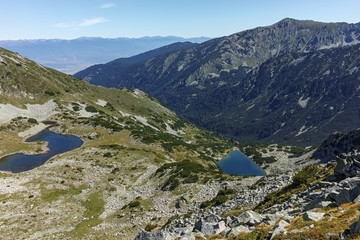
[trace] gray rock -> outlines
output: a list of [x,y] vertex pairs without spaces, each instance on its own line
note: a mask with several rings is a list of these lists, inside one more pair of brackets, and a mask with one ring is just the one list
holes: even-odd
[[352,233],[356,233],[360,234],[360,216],[358,220],[358,221],[354,223],[350,226],[350,230]]
[[282,234],[280,233],[285,233],[287,232],[286,227],[289,226],[289,223],[283,220],[281,220],[275,227],[274,231],[271,237],[271,239],[277,235]]
[[303,220],[306,221],[314,221],[316,222],[323,219],[325,215],[325,213],[321,213],[310,211],[308,211],[303,214]]
[[230,228],[234,228],[240,225],[241,224],[238,218],[234,216],[230,216],[225,220],[227,220],[227,224]]
[[360,195],[360,186],[356,186],[350,190],[350,198],[351,202],[354,202],[356,198],[357,199]]
[[135,240],[172,240],[173,238],[166,232],[162,230],[161,230],[154,232],[148,232],[143,229],[141,229],[137,235],[136,234]]
[[176,208],[182,208],[186,206],[189,202],[188,198],[183,196],[181,196],[177,201],[175,205]]
[[202,218],[198,221],[195,224],[194,230],[197,230],[201,232],[202,234],[207,235],[213,235],[218,234],[225,230],[226,228],[226,226],[225,221],[219,219],[221,219],[221,218],[215,215],[211,215],[205,218]]
[[321,201],[321,199],[315,199],[309,203],[305,206],[305,210],[307,210],[305,211],[318,208],[322,208],[333,205],[334,203],[331,201]]
[[240,214],[238,218],[240,223],[243,224],[245,224],[251,226],[255,226],[261,223],[263,218],[262,217],[261,215],[253,211],[249,210],[249,211],[244,212]]
[[350,189],[343,189],[339,191],[338,190],[334,190],[330,192],[327,198],[328,199],[334,202],[338,205],[340,205],[346,203],[352,202],[351,200],[350,193]]
[[274,225],[276,221],[283,217],[283,215],[279,214],[266,214],[263,218],[262,222],[266,224],[267,225]]
[[331,237],[340,236],[338,234],[332,233],[328,233],[327,232],[326,237],[330,239]]
[[240,234],[241,233],[245,232],[246,233],[250,232],[249,228],[245,226],[241,226],[243,225],[232,228],[227,232],[225,236],[228,237],[232,236],[236,236]]
[[316,199],[318,199],[322,194],[322,192],[313,192],[309,193],[309,198],[313,200]]
[[353,201],[355,203],[356,203],[360,202],[360,195],[356,197]]
[[98,134],[95,132],[88,134],[87,138],[88,136],[88,139],[92,140],[96,138],[97,138]]

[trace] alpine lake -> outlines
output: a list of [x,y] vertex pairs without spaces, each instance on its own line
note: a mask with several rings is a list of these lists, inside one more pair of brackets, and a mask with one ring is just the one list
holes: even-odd
[[39,133],[27,139],[26,142],[44,141],[49,143],[48,144],[49,151],[45,152],[47,153],[32,155],[28,155],[21,153],[17,153],[4,157],[0,159],[0,170],[5,171],[9,171],[14,173],[18,173],[30,170],[42,165],[51,158],[59,154],[67,152],[73,150],[82,146],[83,142],[79,137],[71,135],[67,136],[61,135],[52,131],[47,128]]

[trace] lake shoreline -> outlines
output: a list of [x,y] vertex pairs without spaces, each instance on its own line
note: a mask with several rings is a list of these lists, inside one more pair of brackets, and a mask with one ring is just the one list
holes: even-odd
[[27,132],[26,137],[23,141],[30,142],[35,142],[39,141],[44,142],[38,149],[42,148],[41,151],[33,152],[35,151],[25,153],[19,152],[8,154],[0,158],[0,165],[1,171],[5,172],[18,173],[30,170],[34,168],[38,167],[42,165],[55,156],[66,152],[71,151],[82,146],[84,142],[81,138],[74,135],[66,136],[60,134],[48,129],[56,124],[49,125],[51,126],[46,126],[36,127],[31,130]]
[[[28,142],[27,140],[30,138],[35,136],[39,134],[45,130],[50,128],[59,124],[57,121],[56,123],[55,123],[48,125],[47,125],[43,123],[38,124],[22,132],[19,132],[18,135],[19,137],[23,137],[22,142]],[[44,142],[41,146],[42,151],[40,152],[31,151],[27,152],[21,152],[23,151],[10,153],[4,155],[0,155],[0,161],[4,158],[19,153],[23,153],[24,155],[28,155],[45,154],[50,150],[48,147],[48,143],[46,142]]]

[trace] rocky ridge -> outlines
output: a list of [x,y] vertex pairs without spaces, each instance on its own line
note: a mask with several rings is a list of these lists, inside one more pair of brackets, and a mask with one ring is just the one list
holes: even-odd
[[138,88],[156,97],[176,111],[180,116],[204,128],[213,130],[240,141],[260,141],[291,144],[301,146],[317,145],[333,131],[349,131],[357,127],[359,119],[357,100],[359,96],[359,40],[360,24],[326,23],[285,19],[273,25],[252,29],[221,38],[211,40],[190,48],[158,56],[139,63],[123,67],[112,62],[97,68],[87,69],[76,74],[77,78],[85,79],[92,84],[120,88],[125,87]]

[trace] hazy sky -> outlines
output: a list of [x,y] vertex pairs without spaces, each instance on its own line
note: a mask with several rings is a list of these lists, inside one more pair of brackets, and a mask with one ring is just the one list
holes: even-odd
[[244,0],[115,0],[111,1],[103,0],[0,0],[1,11],[0,16],[0,40],[15,39],[45,39],[54,38],[71,39],[83,36],[94,37],[125,37],[164,36],[197,37],[201,36],[218,37],[234,33],[259,26],[270,25],[286,17],[301,19],[307,19],[326,22],[344,22],[355,23],[360,22],[360,0]]

